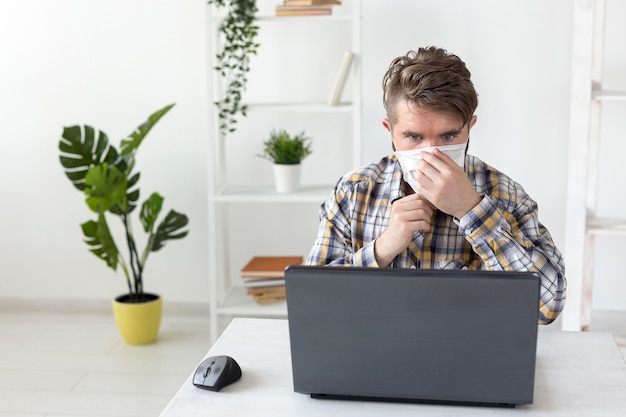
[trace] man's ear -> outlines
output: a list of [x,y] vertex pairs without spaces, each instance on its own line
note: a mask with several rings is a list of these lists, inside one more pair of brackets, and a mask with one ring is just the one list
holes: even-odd
[[382,120],[382,124],[385,128],[387,131],[388,136],[392,146],[393,151],[395,152],[396,150],[393,140],[393,138],[390,121],[389,120],[388,118],[383,118]]
[[474,126],[477,121],[477,116],[475,115],[473,115],[469,122],[469,127],[470,129]]

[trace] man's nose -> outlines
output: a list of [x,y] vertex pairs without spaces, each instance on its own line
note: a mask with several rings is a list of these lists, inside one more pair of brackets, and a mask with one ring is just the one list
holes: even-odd
[[422,140],[422,146],[420,147],[427,148],[438,146],[437,139],[435,138],[424,138],[423,142]]

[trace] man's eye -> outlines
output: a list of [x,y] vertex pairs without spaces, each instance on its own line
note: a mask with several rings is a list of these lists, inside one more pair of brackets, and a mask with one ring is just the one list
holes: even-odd
[[418,141],[420,140],[420,136],[416,135],[411,135],[407,137],[412,141]]
[[457,135],[451,134],[444,134],[446,135],[442,135],[442,140],[445,141],[452,141],[455,137]]

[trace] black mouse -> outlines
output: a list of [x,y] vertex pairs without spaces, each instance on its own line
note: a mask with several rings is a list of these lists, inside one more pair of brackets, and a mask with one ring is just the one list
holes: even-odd
[[193,384],[199,388],[214,391],[219,391],[226,386],[235,382],[241,378],[242,374],[241,369],[237,362],[229,356],[222,355],[220,356],[214,356],[206,358],[196,369],[193,379]]

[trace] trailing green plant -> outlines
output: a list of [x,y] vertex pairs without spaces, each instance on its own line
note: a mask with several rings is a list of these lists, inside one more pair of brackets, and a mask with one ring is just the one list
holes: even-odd
[[[87,125],[76,125],[64,128],[59,142],[60,160],[66,175],[75,187],[85,195],[87,207],[97,215],[95,220],[90,220],[80,225],[89,250],[115,271],[118,265],[124,270],[131,302],[139,302],[144,300],[143,273],[149,253],[160,250],[168,240],[181,239],[188,234],[188,230],[181,230],[188,225],[188,217],[171,209],[157,227],[157,219],[161,211],[164,198],[156,192],[150,195],[141,206],[139,217],[144,230],[148,235],[146,246],[140,255],[134,236],[130,215],[137,206],[140,195],[138,184],[140,172],[133,172],[137,149],[152,128],[175,104],[171,104],[157,111],[129,135],[121,140],[120,151],[110,144],[106,134]],[[116,216],[121,220],[129,254],[128,264],[120,252],[111,231],[107,219],[111,215]]]
[[246,87],[247,81],[247,75],[250,69],[250,56],[256,54],[259,45],[255,40],[258,34],[259,27],[255,24],[257,11],[256,0],[208,0],[208,4],[220,7],[228,7],[227,13],[219,26],[219,31],[223,36],[223,42],[222,49],[216,53],[217,65],[213,68],[223,77],[224,92],[222,98],[214,103],[218,110],[221,134],[226,135],[235,131],[237,122],[237,113],[246,116],[248,106],[241,102],[242,94]]
[[257,155],[272,161],[276,164],[282,164],[289,165],[298,164],[309,155],[312,153],[311,142],[311,138],[306,136],[304,131],[292,136],[285,130],[272,130],[269,139],[264,142],[263,154]]

